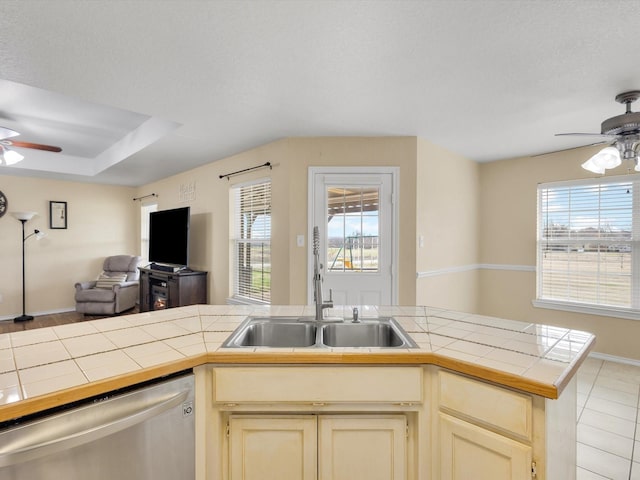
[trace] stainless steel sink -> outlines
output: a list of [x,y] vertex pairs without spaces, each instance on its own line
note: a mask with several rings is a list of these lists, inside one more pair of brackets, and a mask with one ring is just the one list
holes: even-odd
[[367,347],[394,348],[417,348],[417,345],[393,318],[388,317],[372,319],[365,319],[359,323],[354,323],[349,320],[339,323],[330,323],[316,322],[312,317],[248,317],[231,335],[223,344],[223,348],[271,347],[290,348]]
[[268,317],[262,318],[249,318],[250,322],[245,322],[224,342],[223,347],[254,347],[258,346],[273,347],[308,347],[316,345],[316,325],[309,323],[304,323],[298,322],[298,318],[288,319],[279,318],[273,319]]
[[394,322],[390,319],[375,320],[365,321],[361,323],[347,323],[327,325],[322,327],[322,343],[331,347],[371,347],[394,348],[413,348],[418,347],[403,330]]

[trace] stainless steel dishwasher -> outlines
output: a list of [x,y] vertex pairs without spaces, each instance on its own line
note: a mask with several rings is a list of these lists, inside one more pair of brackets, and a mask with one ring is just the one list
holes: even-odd
[[195,478],[194,376],[191,372],[150,384],[146,384],[129,391],[114,392],[42,417],[27,419],[15,425],[6,426],[0,433],[0,480],[113,480],[186,480]]

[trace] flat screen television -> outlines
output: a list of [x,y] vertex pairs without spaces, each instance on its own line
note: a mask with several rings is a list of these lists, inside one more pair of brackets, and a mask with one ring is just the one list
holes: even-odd
[[187,267],[189,262],[189,237],[190,215],[190,207],[183,207],[174,209],[159,211],[150,213],[149,226],[149,261],[156,264],[163,264],[183,267]]

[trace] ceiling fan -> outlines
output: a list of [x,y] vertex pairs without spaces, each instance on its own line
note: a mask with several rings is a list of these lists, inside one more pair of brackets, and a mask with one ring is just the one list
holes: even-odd
[[12,165],[22,160],[24,156],[9,147],[28,148],[53,152],[60,152],[63,150],[60,147],[20,141],[10,139],[21,134],[9,128],[0,126],[0,165]]
[[618,102],[626,105],[625,113],[604,120],[601,125],[601,133],[568,133],[556,134],[556,136],[565,136],[570,135],[604,137],[603,143],[613,142],[585,162],[582,167],[594,173],[604,174],[606,169],[614,168],[620,165],[622,160],[633,160],[635,164],[634,170],[640,171],[639,153],[640,147],[640,112],[631,112],[631,104],[640,98],[640,90],[634,90],[618,94],[614,99]]

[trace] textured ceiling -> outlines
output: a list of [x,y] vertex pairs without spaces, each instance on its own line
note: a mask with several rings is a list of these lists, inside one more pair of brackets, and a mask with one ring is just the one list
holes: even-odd
[[[343,1],[132,1],[1,1],[0,23],[0,78],[71,97],[70,105],[56,118],[46,117],[38,127],[39,103],[16,105],[0,94],[0,122],[16,114],[11,109],[22,108],[34,121],[23,129],[22,139],[91,151],[99,144],[90,138],[67,139],[46,129],[56,122],[67,123],[69,116],[82,126],[82,102],[122,110],[133,119],[153,118],[181,125],[164,137],[91,176],[46,173],[50,176],[124,185],[140,185],[287,136],[416,135],[479,162],[536,154],[583,145],[585,138],[553,137],[556,132],[599,132],[601,120],[625,111],[613,98],[621,91],[639,89],[640,1],[593,0]],[[0,166],[0,174],[45,175],[34,170]],[[108,135],[127,135],[114,129]]]

